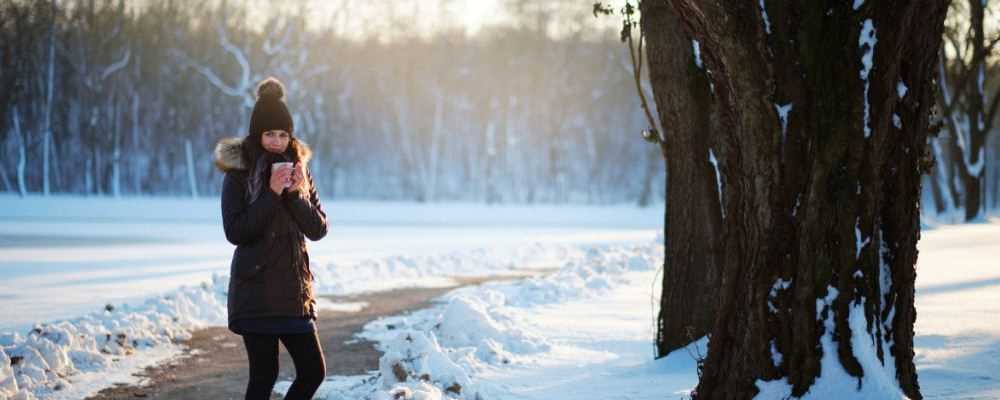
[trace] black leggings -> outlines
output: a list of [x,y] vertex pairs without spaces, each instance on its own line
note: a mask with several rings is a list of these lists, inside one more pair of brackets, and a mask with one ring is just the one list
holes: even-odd
[[283,399],[290,400],[307,400],[311,398],[325,378],[326,370],[325,361],[317,332],[301,334],[262,335],[252,334],[243,334],[243,340],[247,350],[249,365],[249,380],[245,397],[246,400],[268,400],[279,373],[278,343],[280,339],[293,360],[297,376]]

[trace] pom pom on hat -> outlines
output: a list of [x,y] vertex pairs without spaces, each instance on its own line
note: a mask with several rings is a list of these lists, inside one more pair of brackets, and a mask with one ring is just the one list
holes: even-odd
[[283,101],[285,101],[284,92],[284,85],[277,79],[273,77],[269,77],[258,83],[256,91],[257,96],[256,101],[273,99]]

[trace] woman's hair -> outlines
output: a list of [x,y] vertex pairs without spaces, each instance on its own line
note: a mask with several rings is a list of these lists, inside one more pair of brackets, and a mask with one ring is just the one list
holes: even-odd
[[[261,143],[261,133],[255,133],[247,136],[242,142],[241,149],[243,160],[248,169],[252,171],[255,167],[259,158],[267,152],[263,147]],[[301,162],[300,142],[289,132],[289,142],[287,147],[281,155],[286,161],[295,162]]]

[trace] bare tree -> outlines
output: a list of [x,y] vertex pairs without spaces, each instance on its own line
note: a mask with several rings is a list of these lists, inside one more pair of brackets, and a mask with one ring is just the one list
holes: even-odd
[[45,106],[43,133],[43,148],[42,152],[43,160],[43,192],[46,196],[50,195],[50,155],[53,150],[52,142],[53,140],[52,127],[53,99],[55,83],[55,78],[54,74],[56,61],[55,56],[56,28],[56,21],[57,9],[56,2],[51,0],[51,17],[48,41],[48,57],[47,64]]
[[116,75],[130,64],[132,50],[125,33],[128,21],[124,11],[124,3],[120,1],[115,6],[109,2],[103,6],[81,1],[70,8],[75,15],[70,17],[84,21],[61,43],[56,43],[55,51],[60,54],[73,77],[75,97],[71,101],[70,107],[79,111],[78,125],[67,127],[72,131],[76,131],[84,148],[76,151],[83,150],[87,155],[84,171],[84,186],[87,193],[102,193],[108,188],[114,193],[119,184],[113,180],[114,174],[109,178],[104,175],[108,157],[113,172],[121,158],[114,155],[117,149],[120,124],[117,123],[120,104],[117,89]]
[[16,105],[12,107],[11,115],[14,135],[18,138],[18,155],[16,167],[16,177],[19,196],[23,197],[26,196],[28,191],[25,177],[27,145],[27,141],[24,133],[21,128],[21,118]]
[[459,23],[428,36],[413,26],[413,9],[393,10],[394,2],[367,5],[390,16],[358,33],[340,9],[328,28],[301,6],[278,6],[261,24],[248,17],[246,8],[232,2],[149,2],[135,7],[123,0],[72,0],[54,9],[52,2],[0,2],[0,188],[17,193],[16,175],[22,138],[12,128],[15,105],[23,138],[25,191],[98,195],[204,194],[218,190],[220,176],[210,168],[211,146],[219,137],[242,134],[253,101],[252,85],[268,74],[285,80],[298,136],[305,139],[316,153],[314,176],[339,196],[382,199],[483,200],[492,202],[632,202],[640,192],[655,193],[663,172],[631,132],[640,116],[627,111],[636,105],[620,72],[621,49],[611,39],[588,31],[575,2],[518,2],[523,20],[485,27],[471,37]]
[[989,76],[986,72],[990,56],[1000,42],[1000,29],[987,35],[985,23],[987,11],[987,1],[969,0],[964,9],[960,3],[953,4],[952,12],[968,19],[957,18],[968,31],[955,26],[945,30],[945,38],[953,57],[941,55],[938,81],[941,95],[939,99],[948,135],[932,139],[932,145],[939,162],[935,182],[934,193],[938,203],[938,212],[957,206],[964,208],[964,219],[968,222],[985,214],[985,179],[988,135],[993,131],[1000,102],[1000,93],[996,92],[989,96],[986,89],[989,85]]

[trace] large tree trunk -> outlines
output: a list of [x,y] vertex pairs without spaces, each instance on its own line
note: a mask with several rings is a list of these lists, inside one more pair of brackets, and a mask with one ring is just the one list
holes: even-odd
[[661,148],[665,157],[667,200],[665,206],[664,237],[665,250],[663,284],[657,323],[657,355],[663,356],[709,333],[715,321],[720,285],[723,211],[721,207],[721,184],[709,159],[708,135],[719,128],[704,72],[693,61],[692,41],[684,33],[675,16],[662,7],[648,6],[642,10],[643,31],[646,36],[650,69],[649,74],[661,123],[665,130]]
[[[921,398],[913,361],[914,285],[919,227],[920,176],[929,164],[924,161],[930,108],[934,103],[933,74],[947,6],[947,0],[912,2],[710,2],[674,0],[642,3],[643,26],[648,37],[650,71],[657,105],[667,131],[666,149],[671,179],[668,194],[668,222],[681,206],[700,211],[701,225],[690,226],[694,240],[711,243],[712,264],[691,265],[688,270],[716,264],[721,272],[719,301],[696,397],[745,399],[763,390],[772,394],[802,396],[819,380],[839,374],[861,385],[843,387],[842,391],[879,390],[872,381],[897,382],[899,391],[912,398]],[[687,236],[676,232],[667,239],[675,242]],[[684,190],[673,180],[689,179]]]

